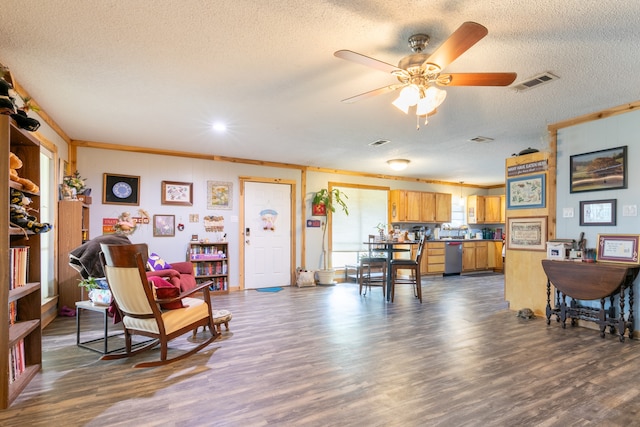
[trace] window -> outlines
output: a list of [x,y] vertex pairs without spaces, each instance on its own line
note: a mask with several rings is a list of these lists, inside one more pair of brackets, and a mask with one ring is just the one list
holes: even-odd
[[[55,224],[55,206],[58,196],[54,189],[58,189],[55,183],[55,170],[54,153],[41,145],[40,150],[40,203],[39,222]],[[54,261],[55,247],[54,230],[41,234],[40,238],[41,244],[41,298],[43,302],[55,296],[56,292],[55,290]]]
[[342,186],[337,184],[331,188],[337,188],[349,197],[346,201],[349,211],[348,216],[338,208],[332,215],[332,232],[331,263],[332,268],[341,268],[348,264],[357,264],[360,253],[368,250],[362,243],[368,240],[368,236],[377,233],[376,227],[379,223],[388,224],[388,189],[379,187],[368,187],[364,186],[352,187],[346,185]]

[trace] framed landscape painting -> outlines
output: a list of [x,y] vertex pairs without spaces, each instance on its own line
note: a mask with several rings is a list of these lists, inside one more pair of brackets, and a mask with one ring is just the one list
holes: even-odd
[[627,188],[627,146],[618,147],[570,156],[570,193],[593,191]]

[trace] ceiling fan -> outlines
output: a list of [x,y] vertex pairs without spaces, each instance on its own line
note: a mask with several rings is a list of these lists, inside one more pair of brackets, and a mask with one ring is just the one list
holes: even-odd
[[339,50],[334,53],[336,57],[365,65],[381,71],[391,73],[400,82],[344,99],[341,102],[349,103],[400,89],[400,96],[392,103],[407,114],[410,107],[416,105],[416,116],[425,116],[434,115],[437,107],[445,100],[446,92],[435,86],[507,86],[513,82],[517,76],[514,72],[492,73],[442,73],[443,69],[489,33],[486,27],[474,22],[464,22],[432,55],[422,53],[429,42],[429,36],[424,34],[417,34],[409,37],[409,46],[414,53],[401,59],[397,66],[348,50]]

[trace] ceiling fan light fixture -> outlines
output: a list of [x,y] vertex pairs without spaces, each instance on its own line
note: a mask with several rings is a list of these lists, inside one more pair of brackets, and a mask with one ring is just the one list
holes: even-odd
[[404,87],[400,92],[398,97],[392,104],[402,111],[406,114],[408,114],[409,107],[416,105],[420,99],[421,91],[417,85],[411,84]]
[[410,161],[406,159],[393,159],[387,161],[388,165],[394,170],[396,171],[400,171],[406,169]]
[[447,95],[446,91],[430,86],[424,92],[425,96],[421,99],[418,102],[416,111],[416,115],[421,116],[429,114],[437,108],[443,102]]

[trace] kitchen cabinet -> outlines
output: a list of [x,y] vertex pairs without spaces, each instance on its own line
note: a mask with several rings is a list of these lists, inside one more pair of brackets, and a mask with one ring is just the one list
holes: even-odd
[[448,193],[435,193],[435,222],[439,223],[442,222],[451,222],[452,214],[451,215],[452,207],[452,195]]
[[467,197],[467,223],[472,224],[499,224],[505,222],[505,200],[504,195],[487,196],[475,195]]
[[484,196],[472,195],[467,197],[467,222],[470,224],[480,224],[485,222],[485,213]]
[[493,270],[499,272],[503,271],[503,267],[502,250],[503,243],[500,241],[489,241],[488,244],[488,268]]
[[468,271],[485,270],[488,268],[488,241],[481,241],[479,242],[463,242],[463,263],[462,268],[464,272]]
[[431,274],[436,273],[444,273],[445,267],[445,242],[426,242],[426,253],[423,257],[423,265],[421,265],[421,271]]
[[420,222],[420,210],[421,206],[420,193],[411,191],[401,190],[393,190],[390,192],[389,207],[389,217],[392,222]]
[[485,218],[484,223],[491,224],[500,223],[501,218],[500,207],[500,196],[499,195],[495,196],[484,196],[485,208]]
[[451,194],[444,193],[422,192],[402,190],[391,190],[389,200],[389,217],[392,223],[404,222],[413,223],[426,223],[447,222],[451,222]]

